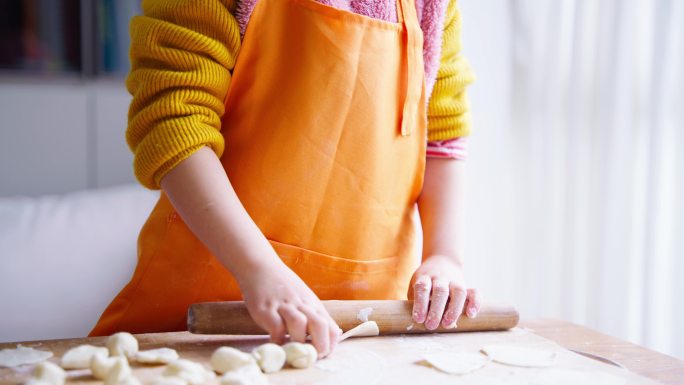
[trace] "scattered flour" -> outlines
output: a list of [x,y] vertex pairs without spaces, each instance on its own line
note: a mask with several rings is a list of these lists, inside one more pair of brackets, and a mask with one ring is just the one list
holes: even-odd
[[360,309],[357,315],[357,319],[361,321],[362,322],[367,322],[369,321],[369,317],[374,309],[371,307],[367,307],[365,308]]

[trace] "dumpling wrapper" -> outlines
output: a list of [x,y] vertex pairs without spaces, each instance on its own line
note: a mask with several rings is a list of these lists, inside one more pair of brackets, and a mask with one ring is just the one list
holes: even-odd
[[556,352],[542,349],[537,349],[506,345],[488,345],[482,347],[481,351],[496,362],[507,365],[521,367],[548,367],[554,364],[557,355]]
[[27,364],[35,364],[46,360],[53,356],[53,353],[49,351],[44,351],[18,345],[16,349],[4,349],[0,350],[0,367],[14,367]]
[[488,357],[479,353],[474,353],[462,352],[458,353],[446,352],[438,353],[427,354],[423,356],[424,360],[418,363],[432,367],[447,374],[458,375],[468,374],[485,366],[489,361]]

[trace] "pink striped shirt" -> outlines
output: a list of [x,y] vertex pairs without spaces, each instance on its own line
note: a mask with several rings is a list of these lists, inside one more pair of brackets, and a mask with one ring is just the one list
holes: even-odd
[[466,146],[467,144],[467,137],[461,137],[442,141],[430,141],[427,143],[426,156],[430,158],[441,158],[450,159],[465,160],[467,156]]

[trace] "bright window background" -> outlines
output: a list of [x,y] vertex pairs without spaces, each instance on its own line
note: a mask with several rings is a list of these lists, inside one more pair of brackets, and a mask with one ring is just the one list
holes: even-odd
[[679,357],[684,357],[684,317],[684,285],[680,277],[684,269],[684,155],[679,151],[684,142],[684,3],[676,1],[590,1],[492,0],[485,2],[462,0],[465,51],[479,79],[470,92],[475,124],[469,163],[468,257],[472,281],[490,296],[518,304],[523,317],[552,317],[570,320]]

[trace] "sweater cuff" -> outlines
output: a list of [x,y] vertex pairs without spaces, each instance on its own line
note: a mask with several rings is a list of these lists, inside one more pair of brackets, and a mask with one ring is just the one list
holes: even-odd
[[[220,132],[214,128],[197,122],[184,122],[176,120],[192,119],[192,117],[186,117],[163,123],[152,130],[137,147],[134,153],[134,172],[141,185],[154,190],[160,189],[160,180],[181,162],[189,157],[196,151],[205,146],[210,147],[220,158],[224,149],[224,139]],[[187,128],[194,127],[194,129]]]
[[471,120],[470,113],[467,112],[456,116],[434,116],[428,118],[428,141],[443,141],[467,136],[470,134]]

